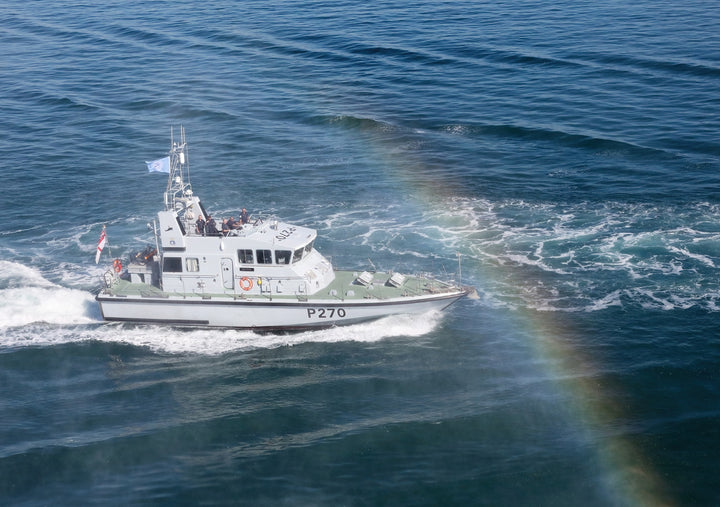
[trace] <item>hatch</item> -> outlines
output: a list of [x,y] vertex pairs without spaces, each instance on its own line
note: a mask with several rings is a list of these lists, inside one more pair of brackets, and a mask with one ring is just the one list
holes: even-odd
[[233,262],[231,258],[221,258],[221,269],[222,275],[223,285],[225,289],[234,289],[234,281],[233,266]]

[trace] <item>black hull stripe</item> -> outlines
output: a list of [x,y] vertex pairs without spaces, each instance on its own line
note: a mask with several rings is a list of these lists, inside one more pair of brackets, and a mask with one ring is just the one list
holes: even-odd
[[123,322],[146,323],[161,324],[171,326],[209,326],[209,320],[186,320],[176,319],[170,320],[162,319],[140,318],[105,317],[104,320],[111,321]]
[[261,332],[284,331],[296,331],[319,330],[342,326],[352,325],[364,322],[368,322],[379,319],[381,317],[370,317],[362,319],[348,319],[313,325],[303,325],[299,324],[295,325],[277,326],[224,326],[210,325],[208,320],[176,320],[129,318],[118,318],[105,318],[106,321],[142,324],[152,324],[165,326],[184,327],[200,327],[218,329],[225,329],[248,330]]

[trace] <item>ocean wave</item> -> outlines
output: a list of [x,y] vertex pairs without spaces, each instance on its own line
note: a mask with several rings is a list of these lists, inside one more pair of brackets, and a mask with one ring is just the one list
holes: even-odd
[[511,124],[478,124],[456,125],[440,125],[439,130],[450,134],[468,137],[484,137],[489,136],[534,141],[544,141],[573,148],[580,148],[594,152],[609,153],[626,156],[647,157],[665,157],[674,156],[669,152],[656,147],[643,146],[624,140],[599,137],[581,133]]
[[397,133],[410,130],[383,120],[372,118],[340,114],[342,115],[332,115],[314,116],[309,119],[309,123],[322,124],[326,124],[350,130],[357,130],[363,132]]
[[494,65],[500,64],[511,66],[536,66],[566,68],[582,67],[582,63],[565,58],[537,52],[533,53],[526,51],[514,50],[491,45],[483,46],[447,46],[443,48],[443,53],[450,57],[473,63],[484,62],[488,62]]
[[649,57],[635,56],[615,53],[611,54],[601,53],[580,52],[569,55],[571,59],[602,65],[605,69],[622,69],[626,71],[650,73],[661,75],[665,77],[679,77],[683,75],[706,77],[720,77],[720,69],[707,62],[697,61],[684,61],[672,59],[668,60],[661,60]]

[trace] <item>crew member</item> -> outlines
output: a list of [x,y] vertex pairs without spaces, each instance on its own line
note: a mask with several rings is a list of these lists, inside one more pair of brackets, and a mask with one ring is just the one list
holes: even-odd
[[196,222],[196,230],[197,234],[205,236],[206,223],[201,214]]
[[216,236],[220,234],[218,230],[217,229],[215,220],[210,216],[209,217],[208,215],[207,220],[205,227],[205,234],[209,236]]

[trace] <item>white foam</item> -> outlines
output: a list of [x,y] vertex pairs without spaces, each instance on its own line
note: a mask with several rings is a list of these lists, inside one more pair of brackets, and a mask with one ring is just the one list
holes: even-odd
[[0,290],[0,328],[20,326],[40,322],[55,324],[80,324],[98,321],[99,313],[95,308],[95,302],[92,295],[83,291],[58,287],[45,288],[33,287]]
[[[285,334],[259,334],[249,331],[217,330],[199,330],[180,333],[174,332],[154,334],[141,342],[134,342],[135,345],[145,345],[154,350],[175,353],[198,353],[210,355],[217,355],[236,350],[263,348],[275,348],[283,346],[295,346],[306,343],[374,342],[393,337],[420,337],[432,331],[442,318],[438,311],[421,315],[401,315],[391,316],[368,323],[305,332]],[[130,337],[124,334],[124,340]]]
[[624,291],[618,289],[605,296],[590,303],[585,310],[588,311],[598,311],[606,309],[613,306],[622,306],[621,297]]
[[[525,307],[546,311],[598,311],[627,304],[659,309],[676,309],[697,306],[716,312],[717,281],[714,271],[720,262],[715,253],[720,243],[716,211],[702,204],[661,207],[648,205],[621,203],[532,203],[520,201],[489,201],[471,198],[455,198],[446,207],[428,211],[442,215],[440,223],[454,223],[445,230],[449,237],[442,238],[442,243],[450,245],[475,262],[463,262],[464,279],[480,276],[478,283],[485,293],[484,304],[502,300],[512,307]],[[547,290],[551,285],[559,291]]]
[[31,286],[50,287],[54,285],[45,279],[38,270],[28,267],[22,264],[8,261],[0,260],[0,287],[15,287],[28,285]]
[[38,270],[16,263],[0,260],[0,321],[0,329],[22,326],[41,322],[55,324],[81,324],[99,321],[100,317],[93,296],[88,292],[59,286],[45,279]]
[[285,346],[295,346],[306,343],[374,342],[393,337],[419,337],[428,333],[435,328],[440,319],[440,314],[430,313],[419,316],[408,316],[404,315],[392,316],[368,323],[306,332],[285,334],[258,334],[251,331],[223,330],[180,330],[167,327],[118,327],[110,332],[105,329],[99,329],[95,338],[103,341],[122,342],[138,346],[147,347],[156,352],[179,354],[190,353],[206,355],[218,355],[238,350],[259,349],[270,349]]
[[689,258],[697,260],[709,267],[714,268],[716,267],[714,261],[709,257],[705,255],[692,253],[685,248],[681,248],[672,246],[668,248],[672,252],[680,254]]

